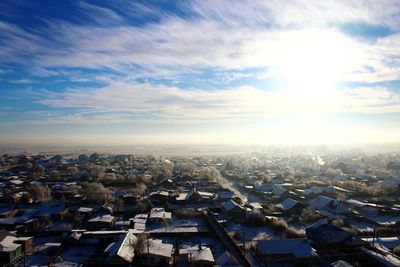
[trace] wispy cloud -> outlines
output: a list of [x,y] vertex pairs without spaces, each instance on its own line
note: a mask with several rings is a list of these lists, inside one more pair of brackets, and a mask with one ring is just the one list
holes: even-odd
[[80,89],[68,90],[62,93],[54,94],[48,99],[44,95],[36,94],[38,102],[56,110],[69,109],[75,110],[72,114],[64,115],[50,116],[40,123],[81,123],[85,124],[102,123],[115,123],[140,121],[155,122],[193,123],[233,121],[254,121],[262,119],[285,118],[302,118],[320,116],[324,114],[348,112],[355,113],[375,113],[400,112],[400,95],[385,88],[379,87],[369,87],[353,89],[345,89],[326,92],[326,97],[314,99],[312,94],[299,99],[299,95],[284,91],[266,91],[247,86],[221,90],[214,90],[210,91],[194,89],[181,89],[174,87],[160,86],[156,87],[148,84],[138,84],[116,82],[104,88]]
[[[332,26],[336,23],[363,22],[380,24],[395,28],[399,19],[394,15],[400,13],[400,6],[397,1],[327,1],[317,4],[306,1],[291,1],[283,3],[279,1],[249,1],[228,3],[223,1],[216,2],[198,1],[187,6],[198,16],[188,18],[159,14],[161,21],[141,26],[132,26],[127,23],[113,10],[80,1],[81,10],[88,13],[95,25],[80,25],[57,21],[51,21],[48,28],[42,28],[44,35],[34,35],[13,25],[5,23],[0,24],[4,32],[0,35],[4,42],[0,49],[0,54],[4,56],[4,60],[22,62],[28,53],[35,66],[46,68],[58,67],[79,68],[100,68],[105,67],[129,73],[129,67],[134,64],[146,67],[150,71],[156,67],[180,66],[179,72],[184,72],[191,68],[207,67],[236,68],[267,67],[272,68],[280,65],[286,55],[296,51],[296,43],[299,36],[331,36],[338,42],[347,44],[342,57],[356,56],[349,71],[343,74],[345,80],[376,82],[398,78],[397,65],[392,63],[399,60],[399,48],[397,35],[386,36],[372,43],[363,43],[341,33]],[[322,26],[323,30],[309,30],[310,27],[318,29]],[[111,18],[115,23],[106,23]],[[316,41],[312,38],[304,42]],[[8,43],[14,44],[11,48]]]

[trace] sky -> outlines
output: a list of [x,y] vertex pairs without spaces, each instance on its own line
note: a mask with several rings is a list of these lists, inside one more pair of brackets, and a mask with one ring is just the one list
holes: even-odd
[[248,0],[234,1],[200,0],[100,1],[2,0],[0,7],[0,145],[84,145],[187,144],[317,144],[400,143],[400,0],[338,0],[314,1],[310,0],[266,1]]

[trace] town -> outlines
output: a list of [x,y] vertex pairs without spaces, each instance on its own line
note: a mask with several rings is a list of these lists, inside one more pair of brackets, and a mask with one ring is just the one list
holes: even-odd
[[212,156],[191,156],[129,155],[104,153],[72,154],[5,154],[0,157],[1,174],[0,189],[0,258],[1,266],[337,266],[400,266],[400,154],[390,153],[336,152],[302,153],[278,153],[254,152],[248,153]]

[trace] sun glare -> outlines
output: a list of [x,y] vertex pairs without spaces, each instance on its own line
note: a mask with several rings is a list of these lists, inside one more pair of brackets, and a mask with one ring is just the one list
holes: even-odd
[[309,108],[309,104],[317,104],[322,101],[328,99],[330,95],[336,88],[335,83],[339,80],[341,75],[349,66],[351,57],[350,52],[351,48],[345,38],[340,34],[328,32],[307,32],[309,33],[296,34],[288,39],[287,49],[281,68],[281,74],[287,91],[297,101]]

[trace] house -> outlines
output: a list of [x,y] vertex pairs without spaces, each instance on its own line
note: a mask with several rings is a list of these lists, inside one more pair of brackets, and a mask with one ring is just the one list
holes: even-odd
[[186,204],[205,203],[213,203],[215,196],[214,194],[209,192],[199,191],[195,188],[193,188],[188,192],[179,194],[176,198],[176,201],[181,204]]
[[338,201],[334,199],[324,196],[319,196],[313,199],[309,202],[310,206],[313,210],[332,210],[338,203]]
[[23,255],[24,251],[30,251],[32,247],[32,237],[16,237],[5,230],[0,230],[0,264],[3,266],[7,265],[8,266],[13,264],[17,262]]
[[288,198],[281,203],[277,205],[276,206],[284,213],[288,215],[300,214],[302,211],[304,207],[301,203],[291,198]]
[[110,215],[102,215],[104,216],[99,216],[92,218],[87,221],[86,226],[88,230],[108,230],[112,228],[115,223],[115,217]]
[[146,225],[148,217],[148,214],[138,214],[133,218],[128,219],[131,221],[131,226],[133,223],[133,228],[137,230],[142,230],[143,232],[146,228]]
[[125,236],[121,237],[117,242],[112,243],[105,249],[105,253],[107,256],[104,263],[108,266],[124,266],[132,263],[134,256],[134,249],[138,239],[133,233],[133,230],[128,230]]
[[309,203],[312,210],[321,211],[327,211],[334,214],[344,214],[348,212],[348,209],[344,203],[335,199],[334,199],[324,196],[321,195],[311,200]]
[[152,208],[150,213],[149,215],[148,222],[151,223],[159,223],[170,222],[172,217],[172,213],[170,212],[166,212],[164,208]]
[[107,206],[103,205],[105,206],[102,206],[96,209],[94,213],[96,217],[97,216],[111,215],[113,214],[113,210],[112,207]]
[[234,196],[234,192],[227,190],[223,190],[218,193],[218,200],[224,202],[229,200],[233,198]]
[[359,213],[366,216],[375,216],[379,214],[380,212],[384,207],[383,206],[371,203],[364,202],[352,199],[346,201],[348,205],[349,206],[358,213]]
[[90,216],[92,213],[94,209],[89,207],[81,207],[75,211],[77,212],[77,213],[84,216]]
[[249,205],[252,211],[255,212],[259,212],[263,210],[263,206],[259,203],[257,202],[250,202]]
[[152,266],[169,265],[172,263],[172,255],[173,245],[171,244],[163,243],[162,240],[154,239],[150,239],[145,242],[145,244],[141,250],[141,254],[148,265]]
[[20,232],[28,232],[35,231],[37,230],[39,225],[38,220],[38,219],[33,217],[38,213],[38,209],[24,210],[21,209],[20,211],[22,214],[18,216],[0,219],[0,228],[10,230],[17,230]]
[[310,242],[305,238],[296,238],[294,239],[285,239],[263,240],[259,241],[256,247],[256,254],[260,259],[261,262],[276,264],[281,263],[281,264],[288,263],[300,263],[305,266],[308,265],[312,265],[312,263],[316,263],[317,255],[313,248],[310,246]]
[[363,241],[359,238],[353,234],[342,229],[334,225],[323,220],[319,220],[307,228],[306,229],[306,236],[316,244],[320,246],[340,246],[338,247],[347,246],[345,247],[354,246],[362,246],[367,244],[367,242]]
[[223,208],[226,212],[226,213],[232,217],[240,218],[244,218],[245,216],[245,209],[238,204],[234,201],[233,200],[229,200],[224,204]]
[[48,203],[45,203],[40,206],[40,210],[39,211],[36,215],[38,217],[49,217],[54,220],[64,220],[64,219],[68,213],[68,209],[65,205],[64,203],[56,202],[52,202]]
[[123,202],[125,205],[129,205],[136,204],[138,200],[138,196],[135,195],[131,193],[127,193],[129,194],[125,194],[121,196],[121,198]]
[[169,179],[163,179],[163,180],[159,182],[156,184],[156,188],[161,188],[167,190],[173,190],[177,187],[176,186],[173,180]]
[[150,193],[148,198],[153,204],[158,205],[163,205],[168,202],[169,202],[170,198],[169,197],[169,192],[167,191],[159,191],[161,190],[153,192]]
[[209,247],[197,246],[188,246],[190,247],[180,248],[179,251],[179,260],[178,264],[182,264],[192,266],[214,266],[215,262],[213,255],[210,248]]
[[271,191],[272,194],[278,196],[282,196],[287,193],[287,190],[286,190],[279,186],[274,186]]

